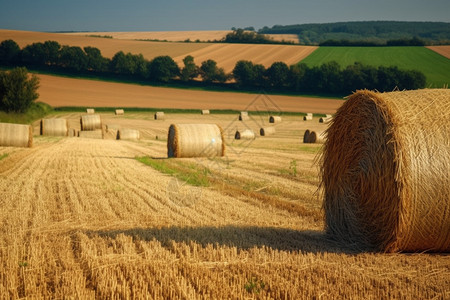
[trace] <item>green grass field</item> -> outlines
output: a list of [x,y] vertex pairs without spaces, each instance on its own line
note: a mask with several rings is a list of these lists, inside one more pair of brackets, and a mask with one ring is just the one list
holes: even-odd
[[360,62],[364,64],[376,66],[389,66],[394,65],[406,70],[417,70],[423,72],[427,79],[427,83],[428,87],[441,87],[450,84],[450,60],[431,50],[424,47],[320,47],[301,62],[306,64],[311,67],[320,65],[333,60],[340,64],[343,68],[356,62]]

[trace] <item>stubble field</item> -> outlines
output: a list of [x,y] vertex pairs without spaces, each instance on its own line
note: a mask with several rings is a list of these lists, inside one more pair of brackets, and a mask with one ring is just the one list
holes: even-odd
[[[396,254],[362,253],[327,239],[325,234],[316,160],[321,145],[301,143],[301,137],[307,128],[322,131],[328,126],[318,122],[318,118],[305,122],[298,116],[282,115],[282,122],[276,125],[276,135],[240,142],[232,139],[235,129],[249,128],[255,130],[268,123],[268,116],[252,115],[249,121],[239,122],[236,115],[167,114],[165,121],[156,121],[149,112],[130,113],[125,110],[125,116],[116,116],[111,113],[101,113],[105,140],[75,138],[43,137],[35,136],[34,148],[0,147],[0,155],[9,154],[0,161],[1,210],[0,215],[0,296],[5,299],[33,298],[118,299],[268,299],[448,299],[450,295],[450,257],[442,254]],[[225,157],[212,159],[168,159],[166,143],[167,129],[171,123],[216,123],[224,127],[227,150]],[[114,140],[115,132],[107,131],[105,126],[140,129],[141,141]],[[79,113],[60,113],[52,117],[63,117],[69,119],[69,127],[80,129]],[[161,167],[160,172],[136,159],[143,156],[153,164]],[[200,184],[193,185],[177,178],[182,173]],[[34,133],[39,133],[38,123],[34,123]],[[173,175],[166,175],[164,170],[173,170]]]

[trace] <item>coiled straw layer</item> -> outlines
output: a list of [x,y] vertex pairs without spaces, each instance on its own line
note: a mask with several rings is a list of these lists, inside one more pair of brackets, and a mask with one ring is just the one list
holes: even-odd
[[32,147],[33,143],[33,133],[32,126],[20,124],[0,123],[0,146],[24,147]]
[[68,136],[68,121],[65,119],[56,118],[54,119],[42,119],[40,123],[40,134],[46,136]]
[[339,109],[330,124],[321,160],[321,185],[324,190],[324,204],[326,227],[327,232],[337,239],[365,249],[389,252],[408,251],[450,251],[450,90],[426,89],[425,90],[382,93],[376,93],[365,90],[354,93]]

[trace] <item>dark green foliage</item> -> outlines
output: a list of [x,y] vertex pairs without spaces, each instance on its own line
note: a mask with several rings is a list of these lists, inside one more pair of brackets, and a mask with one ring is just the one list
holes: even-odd
[[238,85],[242,87],[263,86],[265,85],[265,74],[266,70],[264,66],[259,64],[254,65],[251,61],[241,60],[236,63],[235,67],[232,72],[233,77]]
[[20,50],[21,52],[20,48],[16,42],[12,40],[5,40],[0,43],[0,63],[3,64],[13,64],[17,62],[19,58]]
[[39,97],[37,91],[39,84],[39,79],[34,75],[29,76],[27,69],[23,67],[13,69],[10,71],[0,72],[0,111],[23,113],[27,111],[35,100]]
[[188,55],[183,59],[184,67],[181,71],[180,75],[180,79],[183,81],[188,81],[198,77],[199,73],[199,68],[195,65],[193,56]]
[[149,64],[149,68],[150,78],[155,81],[167,82],[180,74],[180,71],[178,66],[173,59],[169,56],[158,56],[153,59]]
[[228,77],[225,73],[223,68],[221,68],[217,67],[217,63],[213,60],[209,59],[209,60],[202,62],[200,69],[200,74],[204,81],[208,83],[215,82],[224,83],[228,78],[226,77]]
[[277,89],[279,89],[287,85],[288,84],[289,72],[289,67],[283,62],[275,62],[268,68],[266,72],[268,81],[271,85],[273,87]]

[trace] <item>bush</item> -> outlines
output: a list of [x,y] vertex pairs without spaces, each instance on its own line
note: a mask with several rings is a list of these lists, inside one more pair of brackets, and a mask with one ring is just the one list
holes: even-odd
[[27,111],[35,100],[39,97],[37,91],[39,84],[39,80],[37,76],[33,75],[29,76],[27,68],[22,67],[13,69],[10,71],[0,72],[0,110],[8,112],[14,112],[23,113]]

